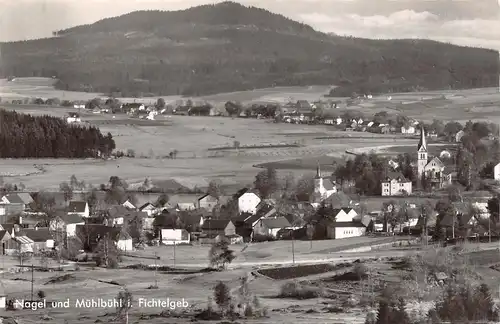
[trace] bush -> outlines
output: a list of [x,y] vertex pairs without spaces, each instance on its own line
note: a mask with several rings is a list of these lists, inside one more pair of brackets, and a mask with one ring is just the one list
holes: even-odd
[[214,299],[219,308],[222,312],[226,312],[228,311],[231,304],[231,299],[230,290],[228,286],[220,280],[214,288]]
[[368,277],[368,270],[366,266],[364,264],[360,263],[356,263],[353,268],[353,272],[358,278],[359,279],[363,279],[367,277]]
[[46,297],[46,293],[42,290],[39,290],[37,293],[38,298],[43,299]]
[[277,297],[284,298],[293,298],[302,300],[305,299],[309,299],[321,297],[323,294],[322,290],[317,288],[313,287],[304,286],[294,280],[293,282],[289,282],[284,284],[281,288],[280,293]]

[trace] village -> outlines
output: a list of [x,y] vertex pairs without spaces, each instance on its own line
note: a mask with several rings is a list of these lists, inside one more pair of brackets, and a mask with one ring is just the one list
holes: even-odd
[[[419,140],[415,144],[415,161],[386,160],[387,170],[374,192],[387,200],[378,200],[378,206],[372,203],[368,206],[363,196],[356,192],[356,181],[349,180],[348,174],[324,175],[319,163],[309,191],[299,199],[287,197],[293,195],[290,188],[278,188],[275,170],[262,170],[256,177],[254,188],[243,188],[232,194],[222,194],[215,183],[211,184],[205,194],[191,194],[161,195],[154,201],[146,201],[139,205],[136,198],[125,195],[126,187],[118,177],[111,177],[108,185],[101,185],[101,191],[81,192],[82,199],[75,200],[78,181],[72,178],[70,190],[67,182],[59,195],[43,192],[38,193],[16,192],[12,186],[5,188],[0,204],[2,254],[7,255],[39,254],[45,251],[68,249],[68,245],[77,246],[77,250],[70,253],[74,260],[80,253],[92,253],[102,238],[111,238],[124,253],[145,249],[147,245],[183,245],[212,244],[224,240],[231,244],[289,239],[305,240],[340,239],[367,235],[426,234],[432,236],[437,227],[445,233],[444,239],[470,236],[497,236],[497,221],[498,209],[492,210],[499,200],[493,195],[496,181],[500,180],[500,163],[488,165],[489,171],[481,173],[490,190],[465,190],[458,185],[457,164],[448,151],[437,156],[430,155],[425,128],[419,131]],[[436,205],[429,197],[441,199]],[[408,163],[410,170],[404,168],[403,163]]]

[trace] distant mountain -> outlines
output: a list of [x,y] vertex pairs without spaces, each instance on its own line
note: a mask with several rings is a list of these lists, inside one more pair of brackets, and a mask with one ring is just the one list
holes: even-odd
[[460,47],[426,40],[371,40],[337,36],[317,32],[309,26],[259,8],[248,7],[232,2],[225,2],[214,5],[204,5],[180,11],[140,11],[56,32],[53,38],[1,44],[1,75],[59,77],[58,88],[67,90],[94,91],[126,96],[181,94],[188,95],[200,95],[275,86],[298,85],[341,85],[331,94],[335,96],[349,95],[353,92],[375,92],[408,91],[420,89],[462,88],[498,86],[498,53],[491,50]]

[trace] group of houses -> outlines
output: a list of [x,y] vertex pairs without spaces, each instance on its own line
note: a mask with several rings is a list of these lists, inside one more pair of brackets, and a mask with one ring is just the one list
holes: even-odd
[[[295,103],[289,102],[278,109],[276,118],[281,122],[299,124],[316,124],[321,123],[327,125],[335,126],[346,131],[355,131],[379,133],[385,134],[388,133],[399,133],[405,135],[418,135],[419,131],[418,125],[418,121],[412,120],[406,125],[391,125],[358,117],[346,117],[335,113],[335,109],[339,108],[345,104],[339,101],[331,101],[325,102],[319,101],[311,103],[306,100],[299,100]],[[432,137],[436,134],[430,134]]]

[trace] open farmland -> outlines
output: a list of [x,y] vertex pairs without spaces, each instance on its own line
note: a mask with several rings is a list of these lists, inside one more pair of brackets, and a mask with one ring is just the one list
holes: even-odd
[[[118,115],[114,118],[109,114],[83,114],[82,120],[97,125],[103,133],[110,132],[113,136],[118,150],[126,151],[130,149],[136,152],[136,158],[125,158],[110,161],[94,160],[3,160],[0,169],[0,173],[8,177],[7,181],[14,183],[22,182],[29,188],[55,188],[63,181],[67,181],[72,174],[88,183],[96,185],[108,181],[110,174],[125,178],[129,183],[142,182],[146,176],[156,180],[173,179],[188,187],[203,187],[212,179],[219,179],[224,183],[229,185],[238,183],[242,185],[253,182],[253,178],[258,171],[253,165],[282,160],[307,158],[311,159],[329,156],[332,162],[343,155],[347,149],[378,146],[390,142],[402,144],[412,144],[411,140],[390,138],[382,135],[365,134],[363,138],[346,138],[344,132],[335,131],[324,125],[313,126],[303,125],[277,124],[263,120],[216,117],[161,116],[147,124],[148,121],[129,118],[128,116]],[[22,113],[57,115],[62,117],[69,109],[53,107],[20,106],[15,109]],[[233,149],[210,151],[211,148],[232,146],[234,141],[239,141],[241,147],[259,145],[259,148],[239,150]],[[265,148],[266,145],[296,144],[297,147]],[[171,150],[179,150],[176,160],[166,158]],[[331,139],[318,139],[318,137],[340,137],[345,138]],[[302,174],[305,170],[297,170],[297,174]],[[314,170],[317,161],[310,170]]]
[[[54,189],[73,174],[89,183],[96,185],[107,181],[110,175],[116,175],[125,179],[130,183],[142,182],[146,176],[156,180],[172,179],[187,187],[205,187],[211,179],[220,179],[225,186],[250,184],[258,170],[255,166],[276,168],[299,176],[306,172],[313,172],[319,161],[325,171],[333,171],[332,164],[344,156],[347,150],[358,153],[374,150],[384,153],[400,152],[414,147],[417,138],[389,135],[336,131],[325,125],[303,125],[277,124],[264,120],[216,117],[160,116],[153,121],[135,119],[124,115],[96,114],[82,113],[83,121],[97,126],[105,133],[110,132],[114,137],[118,151],[134,150],[136,157],[109,161],[81,160],[3,160],[0,168],[0,172],[8,182],[25,184],[28,189]],[[368,115],[383,110],[395,113],[402,113],[420,120],[429,121],[437,117],[445,120],[459,120],[480,119],[492,121],[497,120],[491,109],[500,102],[500,95],[496,89],[475,89],[460,91],[448,91],[404,94],[392,94],[391,101],[385,96],[380,96],[348,108],[334,110],[340,114],[346,110],[358,110]],[[259,100],[281,102],[306,98],[312,100],[320,98],[323,90],[318,87],[285,87],[215,95],[205,98],[220,104],[227,100]],[[55,93],[51,84],[55,80],[39,78],[21,78],[11,82],[2,81],[2,99],[8,99],[8,93],[32,97],[58,97],[62,99],[88,99],[97,95],[85,93]],[[35,115],[47,114],[62,117],[74,108],[4,104],[4,108]],[[231,147],[237,140],[240,144],[241,150],[232,149],[214,150],[214,148]],[[166,158],[172,150],[178,150],[177,159]],[[406,147],[391,149],[391,146]],[[156,98],[148,98],[151,103]],[[176,98],[166,98],[167,102]],[[252,149],[246,146],[259,146]]]

